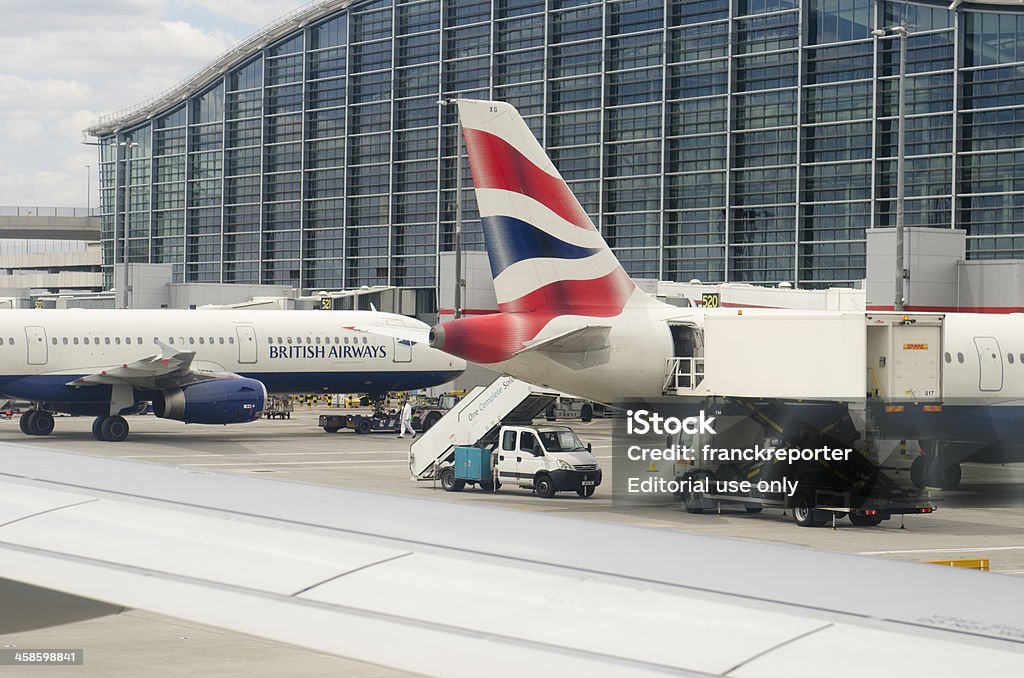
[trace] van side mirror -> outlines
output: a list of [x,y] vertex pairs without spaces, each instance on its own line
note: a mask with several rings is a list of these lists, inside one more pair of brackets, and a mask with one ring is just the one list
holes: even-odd
[[588,441],[586,448],[588,452],[592,454],[592,444],[589,442]]

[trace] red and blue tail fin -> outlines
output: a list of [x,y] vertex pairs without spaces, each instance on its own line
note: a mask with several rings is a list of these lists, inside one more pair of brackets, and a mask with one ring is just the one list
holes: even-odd
[[510,104],[492,101],[460,100],[458,104],[500,312],[540,312],[606,317],[619,315],[628,303],[643,303],[650,299],[636,288],[517,110]]

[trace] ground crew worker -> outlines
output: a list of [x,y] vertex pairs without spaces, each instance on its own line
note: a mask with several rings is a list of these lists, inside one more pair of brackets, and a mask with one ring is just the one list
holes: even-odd
[[414,439],[417,433],[413,428],[411,424],[412,412],[412,407],[408,398],[404,402],[401,412],[400,419],[400,432],[397,438],[403,438],[406,431],[408,431]]

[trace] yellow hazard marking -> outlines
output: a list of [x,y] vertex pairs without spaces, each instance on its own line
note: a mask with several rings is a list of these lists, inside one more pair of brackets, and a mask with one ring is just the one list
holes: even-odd
[[902,347],[904,351],[905,350],[928,350],[930,344],[926,343],[903,343]]
[[990,561],[986,558],[979,558],[977,559],[934,560],[922,561],[927,564],[933,564],[951,567],[973,569],[985,571],[990,571]]
[[922,407],[924,412],[942,412],[942,405],[926,405]]
[[884,410],[888,413],[900,413],[904,411],[904,406],[886,406]]

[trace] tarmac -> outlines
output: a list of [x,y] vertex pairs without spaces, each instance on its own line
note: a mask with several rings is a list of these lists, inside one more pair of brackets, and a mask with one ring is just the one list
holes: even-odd
[[[783,511],[768,509],[755,516],[733,509],[693,516],[674,506],[623,509],[611,501],[611,421],[568,422],[592,448],[605,471],[604,484],[588,500],[567,492],[545,500],[523,490],[506,488],[493,494],[476,491],[446,493],[429,482],[411,481],[406,460],[411,440],[390,434],[358,435],[348,430],[329,435],[316,426],[317,409],[298,408],[288,420],[262,420],[250,424],[218,427],[186,425],[149,416],[130,417],[131,434],[126,442],[111,444],[93,439],[90,417],[57,417],[55,432],[43,439],[21,435],[17,419],[0,420],[0,440],[61,450],[188,467],[417,497],[429,500],[475,504],[659,529],[805,546],[826,550],[911,561],[989,558],[992,572],[1024,576],[1024,465],[992,466],[965,464],[962,489],[938,494],[938,513],[891,520],[873,528],[855,527],[843,519],[834,528],[798,528]],[[0,648],[83,648],[86,657],[82,666],[17,668],[0,666],[0,676],[150,676],[160,678],[192,673],[207,676],[346,676],[374,678],[407,674],[136,610],[113,616],[36,631],[0,636]]]

